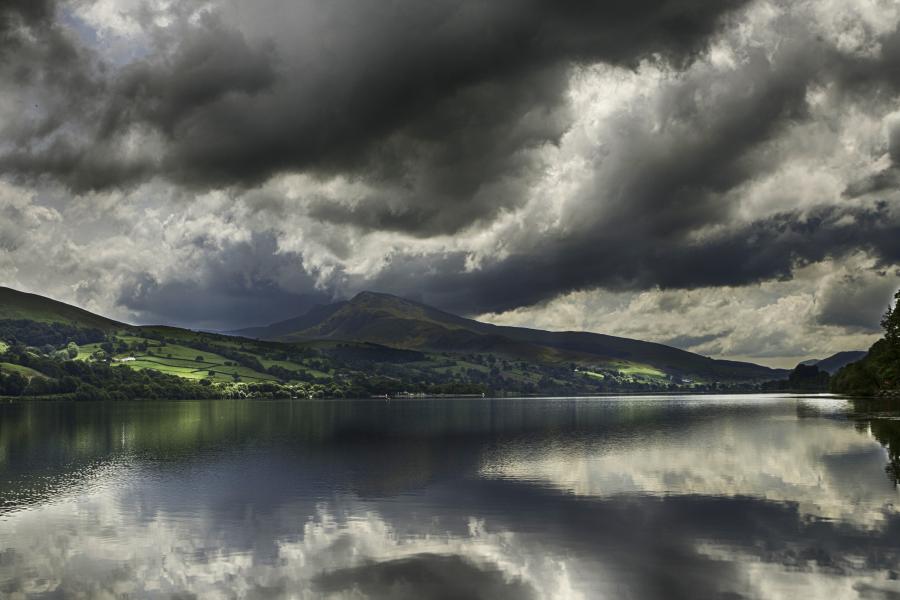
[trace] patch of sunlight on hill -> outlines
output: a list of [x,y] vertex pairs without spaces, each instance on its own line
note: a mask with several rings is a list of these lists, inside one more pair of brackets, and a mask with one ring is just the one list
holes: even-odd
[[0,364],[0,372],[5,372],[10,373],[15,372],[20,374],[29,379],[34,377],[47,378],[47,376],[40,372],[25,366],[23,366],[5,362]]

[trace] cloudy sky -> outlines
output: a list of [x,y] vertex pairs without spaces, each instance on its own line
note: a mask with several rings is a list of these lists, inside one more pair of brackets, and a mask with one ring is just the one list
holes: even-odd
[[312,305],[370,290],[394,293],[497,323],[597,331],[663,342],[700,353],[782,366],[845,349],[864,349],[878,336],[878,320],[900,282],[900,4],[895,0],[500,0],[399,0],[377,3],[342,0],[4,0],[0,10],[0,284],[41,293],[132,322],[226,329],[293,317]]

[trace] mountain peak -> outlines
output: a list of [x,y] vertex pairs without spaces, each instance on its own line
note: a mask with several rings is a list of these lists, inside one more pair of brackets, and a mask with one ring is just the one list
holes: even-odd
[[352,297],[350,303],[360,303],[376,301],[377,302],[387,302],[401,304],[405,304],[421,306],[425,306],[423,303],[400,296],[382,292],[364,290]]
[[301,317],[242,334],[283,341],[299,341],[323,339],[373,343],[396,348],[444,352],[493,353],[523,360],[569,366],[576,363],[608,369],[649,369],[661,378],[670,375],[715,381],[775,379],[780,372],[759,365],[729,361],[718,361],[664,345],[586,332],[553,332],[522,328],[498,326],[469,319],[411,300],[381,292],[361,291],[349,300],[322,307]]
[[356,302],[374,299],[404,300],[403,298],[393,295],[385,293],[365,290],[356,294],[351,300],[351,302]]
[[378,308],[391,310],[408,311],[436,310],[421,303],[398,296],[386,293],[370,291],[362,291],[355,295],[349,302],[349,306],[362,309],[369,308]]

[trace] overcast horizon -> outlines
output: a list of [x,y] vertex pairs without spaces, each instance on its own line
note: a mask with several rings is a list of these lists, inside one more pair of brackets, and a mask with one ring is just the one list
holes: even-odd
[[10,0],[0,10],[0,285],[46,295],[122,321],[223,330],[266,324],[299,315],[313,305],[351,297],[362,290],[391,293],[491,323],[559,330],[585,330],[669,344],[699,354],[784,367],[844,350],[866,350],[881,334],[879,322],[900,282],[900,2],[884,0],[641,0],[602,3],[536,0],[363,3],[348,1]]

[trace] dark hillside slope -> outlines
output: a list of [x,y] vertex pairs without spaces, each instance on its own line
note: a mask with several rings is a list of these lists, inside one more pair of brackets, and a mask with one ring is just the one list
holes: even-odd
[[346,302],[338,302],[327,305],[317,305],[301,316],[290,319],[266,326],[246,328],[229,332],[230,335],[259,339],[273,339],[288,335],[314,326],[322,321],[341,308]]
[[801,364],[812,366],[816,366],[821,370],[833,375],[844,366],[861,360],[867,355],[867,351],[842,351],[821,360],[813,360],[805,361]]
[[6,287],[0,287],[0,320],[29,320],[47,323],[61,323],[83,327],[112,330],[129,326],[101,316],[71,305],[38,295],[23,292]]

